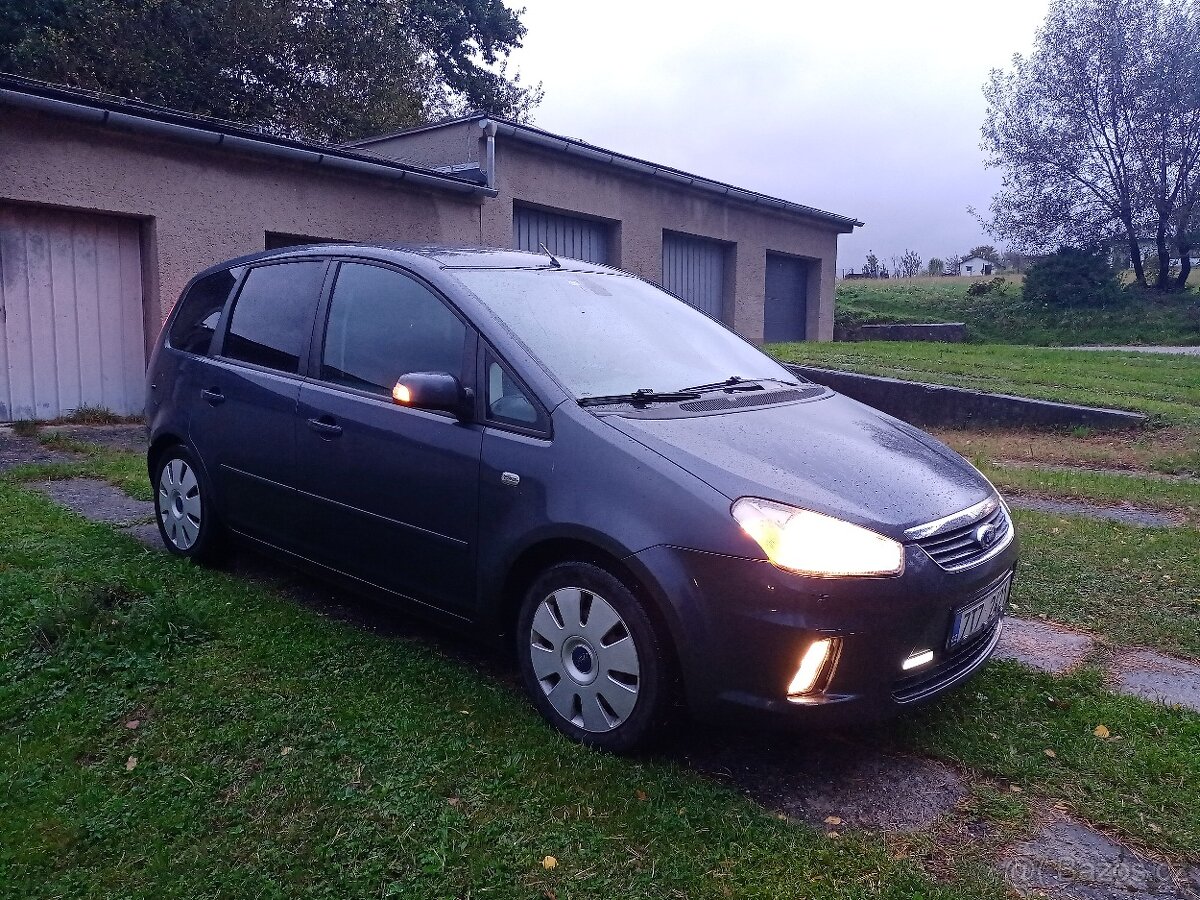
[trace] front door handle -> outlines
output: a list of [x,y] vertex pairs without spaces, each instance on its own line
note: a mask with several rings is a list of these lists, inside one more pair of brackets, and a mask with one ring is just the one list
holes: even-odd
[[308,426],[314,431],[325,436],[332,437],[336,437],[342,435],[343,428],[330,418],[332,417],[325,416],[318,418],[311,418],[307,420]]
[[201,390],[201,397],[211,405],[215,406],[223,402],[226,398],[219,388],[207,388]]

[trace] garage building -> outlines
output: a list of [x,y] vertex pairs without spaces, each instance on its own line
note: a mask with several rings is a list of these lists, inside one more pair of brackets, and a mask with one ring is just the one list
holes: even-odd
[[753,340],[826,340],[832,336],[836,238],[861,222],[750,192],[521,125],[479,115],[339,147],[273,137],[245,127],[116,98],[0,75],[0,421],[55,418],[86,405],[127,415],[141,412],[146,357],[165,317],[191,274],[221,259],[269,248],[329,239],[549,249],[553,253],[617,265],[659,284]]

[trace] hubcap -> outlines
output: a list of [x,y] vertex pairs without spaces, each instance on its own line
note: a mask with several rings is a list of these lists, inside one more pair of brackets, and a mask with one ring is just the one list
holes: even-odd
[[187,550],[193,546],[198,538],[202,519],[202,507],[196,474],[183,459],[174,458],[164,467],[159,478],[157,508],[164,532],[172,545],[179,550]]
[[640,669],[637,648],[627,625],[611,604],[598,595],[580,588],[569,587],[557,590],[541,602],[534,616],[530,634],[530,653],[532,666],[540,687],[558,714],[578,727],[593,733],[610,731],[623,723],[633,713],[640,687]]

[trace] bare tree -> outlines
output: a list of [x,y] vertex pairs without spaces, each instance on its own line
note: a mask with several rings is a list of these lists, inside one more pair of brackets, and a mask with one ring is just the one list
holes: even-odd
[[954,275],[958,275],[963,258],[955,253],[946,257],[944,264],[945,268],[944,271]]
[[988,229],[1024,252],[1042,253],[1060,246],[1101,247],[1123,239],[1139,282],[1146,284],[1138,238],[1152,235],[1160,262],[1157,287],[1167,287],[1171,245],[1187,230],[1180,211],[1200,164],[1200,8],[1194,0],[1054,0],[1029,57],[1015,56],[1009,71],[994,70],[985,89],[988,105],[982,145],[989,155],[988,165],[1003,170],[1003,186],[991,205]]
[[866,257],[862,271],[863,276],[870,278],[879,278],[881,274],[881,265],[879,259],[871,250]]
[[921,256],[915,251],[906,249],[900,260],[900,265],[899,272],[903,277],[910,278],[916,277],[921,273],[922,260]]

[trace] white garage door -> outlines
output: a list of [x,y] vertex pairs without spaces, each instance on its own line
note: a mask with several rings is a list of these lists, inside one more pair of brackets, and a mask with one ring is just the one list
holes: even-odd
[[83,406],[101,407],[123,415],[139,413],[144,405],[145,342],[139,224],[129,219],[0,203],[0,421],[23,419],[52,419]]

